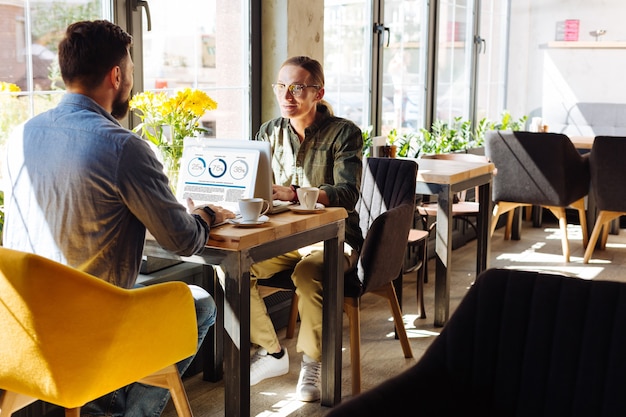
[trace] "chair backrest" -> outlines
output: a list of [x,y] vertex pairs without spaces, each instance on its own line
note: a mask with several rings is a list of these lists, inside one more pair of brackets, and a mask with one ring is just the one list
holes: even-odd
[[377,416],[381,414],[399,416],[415,415],[415,406],[419,403],[419,415],[426,416],[610,416],[623,415],[626,409],[626,398],[623,394],[626,383],[626,283],[572,278],[555,274],[499,269],[490,269],[480,275],[446,325],[415,366],[333,410],[328,416]]
[[567,136],[555,133],[536,133],[516,131],[488,131],[486,135],[485,147],[486,155],[494,164],[497,170],[493,180],[493,201],[521,202],[538,205],[565,207],[585,196],[588,192],[590,180],[588,159],[581,156]]
[[591,151],[589,155],[592,187],[591,188],[596,200],[596,205],[599,210],[604,210],[622,212],[626,212],[626,162],[624,158],[626,154],[626,137],[608,136],[599,136],[594,139]]
[[136,381],[194,354],[197,346],[197,332],[194,302],[188,286],[181,282],[170,282],[133,290],[122,289],[80,271],[39,256],[0,247],[0,388],[46,401],[67,408],[78,407],[89,401]]
[[418,165],[415,161],[391,158],[367,158],[364,164],[361,186],[361,193],[356,209],[359,213],[361,229],[364,235],[364,242],[359,261],[358,276],[365,292],[371,289],[376,289],[398,277],[403,265],[408,234],[413,222],[415,207],[415,195]]

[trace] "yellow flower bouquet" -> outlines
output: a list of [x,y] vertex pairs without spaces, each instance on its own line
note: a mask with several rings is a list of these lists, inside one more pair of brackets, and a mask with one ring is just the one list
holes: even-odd
[[20,87],[15,84],[6,82],[0,81],[0,92],[19,92],[21,91]]
[[196,89],[186,88],[169,97],[165,92],[154,92],[148,91],[136,94],[130,101],[130,109],[140,118],[141,123],[134,128],[134,132],[140,132],[143,137],[158,147],[161,154],[166,171],[171,180],[172,188],[176,187],[176,180],[183,148],[183,142],[186,137],[193,137],[207,130],[200,126],[199,120],[206,111],[217,109],[217,103],[203,91]]

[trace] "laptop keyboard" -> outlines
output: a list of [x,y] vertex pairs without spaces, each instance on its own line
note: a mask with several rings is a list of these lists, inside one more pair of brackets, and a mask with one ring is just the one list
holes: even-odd
[[273,214],[279,213],[288,210],[288,207],[293,204],[293,203],[289,201],[277,200],[273,200],[272,205],[273,206],[271,212]]

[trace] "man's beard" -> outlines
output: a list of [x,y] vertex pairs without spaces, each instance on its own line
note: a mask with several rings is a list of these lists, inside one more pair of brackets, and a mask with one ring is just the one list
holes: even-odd
[[120,120],[124,118],[127,114],[129,110],[129,103],[130,99],[128,97],[124,100],[120,98],[121,94],[119,94],[115,99],[112,105],[112,109],[111,114],[115,119]]

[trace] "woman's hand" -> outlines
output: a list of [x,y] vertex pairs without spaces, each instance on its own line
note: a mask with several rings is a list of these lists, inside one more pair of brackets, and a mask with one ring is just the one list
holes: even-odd
[[272,187],[273,194],[272,197],[274,200],[289,201],[296,201],[297,197],[296,193],[291,187],[287,187],[273,184]]

